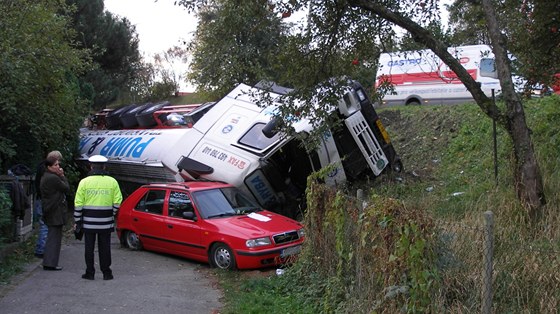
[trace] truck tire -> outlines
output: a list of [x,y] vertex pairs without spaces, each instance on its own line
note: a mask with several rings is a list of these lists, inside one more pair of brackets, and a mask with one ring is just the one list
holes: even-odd
[[137,126],[138,125],[138,121],[136,118],[136,114],[144,109],[151,104],[145,104],[141,105],[138,105],[132,108],[131,108],[127,111],[122,113],[120,117],[123,128],[132,128]]
[[154,118],[153,113],[158,110],[159,110],[165,106],[169,106],[171,102],[165,101],[164,102],[154,103],[149,103],[145,105],[147,105],[143,110],[136,113],[136,117],[138,124],[142,127],[152,127],[156,125],[157,123],[155,119]]
[[123,128],[122,127],[122,123],[120,118],[123,113],[127,111],[136,106],[136,104],[130,104],[132,105],[128,105],[120,107],[106,114],[106,125],[107,129],[113,129],[111,130]]

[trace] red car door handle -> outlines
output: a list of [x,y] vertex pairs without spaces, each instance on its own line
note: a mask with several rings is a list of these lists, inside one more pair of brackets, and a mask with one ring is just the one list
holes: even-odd
[[172,229],[173,227],[173,225],[168,225],[167,224],[168,228]]
[[138,221],[138,218],[133,218],[133,221]]

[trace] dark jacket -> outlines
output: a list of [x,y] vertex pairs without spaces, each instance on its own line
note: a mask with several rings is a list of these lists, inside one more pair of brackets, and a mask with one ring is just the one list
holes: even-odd
[[67,206],[66,193],[70,192],[69,184],[66,177],[61,177],[47,170],[42,176],[40,186],[42,202],[43,216],[43,220],[47,226],[60,226],[66,224],[67,214]]
[[46,168],[45,161],[43,160],[37,165],[35,177],[35,181],[36,197],[37,199],[41,199],[41,196],[40,185],[42,177],[44,174],[46,170]]

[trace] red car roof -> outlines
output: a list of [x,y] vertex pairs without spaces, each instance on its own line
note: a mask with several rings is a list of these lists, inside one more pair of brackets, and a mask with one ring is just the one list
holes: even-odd
[[195,190],[202,190],[206,189],[215,188],[232,187],[232,185],[224,182],[216,181],[187,181],[183,182],[173,182],[153,183],[142,186],[148,188],[158,187],[165,188],[170,188],[174,187],[179,188],[184,188],[192,191]]

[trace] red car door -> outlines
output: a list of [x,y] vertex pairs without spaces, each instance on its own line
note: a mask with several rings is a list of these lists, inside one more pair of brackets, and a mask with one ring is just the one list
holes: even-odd
[[165,217],[163,213],[166,193],[166,189],[152,189],[147,191],[145,195],[139,201],[131,212],[131,229],[135,231],[140,237],[144,246],[144,247],[158,250],[160,247],[165,249],[166,243],[166,233]]
[[173,248],[182,255],[186,255],[198,259],[207,259],[206,249],[201,243],[201,235],[202,231],[200,227],[200,222],[195,218],[196,214],[189,195],[184,192],[171,190],[169,195],[166,222],[166,227],[167,235]]

